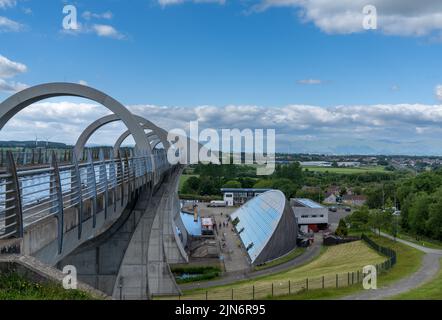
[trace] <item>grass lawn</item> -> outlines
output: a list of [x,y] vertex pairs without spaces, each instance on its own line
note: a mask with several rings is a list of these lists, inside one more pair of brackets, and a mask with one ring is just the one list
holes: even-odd
[[[303,291],[308,286],[309,290],[322,287],[323,275],[325,287],[334,287],[336,283],[336,274],[339,274],[338,282],[342,285],[346,285],[348,277],[348,273],[355,272],[362,269],[366,265],[382,263],[387,258],[380,255],[361,241],[358,241],[350,243],[344,244],[327,248],[321,256],[309,263],[297,268],[280,273],[262,277],[257,279],[247,280],[224,286],[211,288],[208,289],[208,299],[218,299],[223,300],[232,298],[232,289],[235,300],[246,299],[251,299],[253,292],[256,299],[260,299],[267,298],[272,296],[272,290],[274,296],[286,295],[290,292],[296,292]],[[196,289],[184,293],[183,299],[205,299],[206,289]]]
[[20,276],[15,273],[5,273],[0,275],[0,300],[93,300],[93,298],[88,294],[78,290],[65,290],[61,285],[54,283],[49,283],[41,284],[29,281],[25,278]]
[[[412,274],[418,270],[421,264],[424,253],[418,250],[401,243],[372,234],[369,236],[380,245],[391,248],[397,252],[397,264],[390,270],[386,273],[380,275],[378,279],[378,286],[380,287],[388,285]],[[278,299],[308,300],[315,299],[337,299],[345,296],[350,295],[362,290],[361,284],[350,286],[350,287],[335,289],[314,290],[295,295],[278,297]]]
[[[402,232],[400,232],[397,237],[403,240],[405,240],[425,247],[435,249],[442,249],[442,242],[435,240],[422,237],[418,240],[414,237],[406,233]],[[384,231],[382,232],[389,233],[389,232],[385,230],[381,230]]]
[[[392,298],[392,299],[397,300],[442,300],[442,269],[440,269],[438,274],[435,279],[415,289],[405,293],[399,295]],[[440,261],[442,265],[442,258]]]
[[278,259],[269,262],[259,266],[257,266],[253,269],[257,271],[265,269],[279,265],[285,263],[294,259],[302,254],[306,251],[306,248],[297,247],[297,248],[293,250],[286,255]]
[[180,193],[182,189],[185,182],[191,177],[199,177],[199,175],[189,175],[191,174],[184,175],[184,174],[180,176],[179,187],[179,191]]
[[370,167],[350,168],[340,167],[336,168],[330,167],[323,167],[307,166],[302,169],[307,170],[315,172],[321,172],[326,173],[324,172],[343,174],[353,174],[357,173],[376,172],[386,172],[385,167],[381,166]]

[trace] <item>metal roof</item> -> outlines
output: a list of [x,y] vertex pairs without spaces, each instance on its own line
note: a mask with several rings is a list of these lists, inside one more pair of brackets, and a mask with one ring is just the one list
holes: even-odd
[[323,206],[316,202],[310,199],[302,198],[296,198],[295,201],[306,207],[311,208],[324,208]]
[[252,264],[262,251],[275,231],[283,213],[286,202],[286,198],[282,192],[278,190],[272,190],[256,197],[248,202],[233,213],[231,215],[232,220],[239,219],[236,229],[240,234],[240,237],[244,247],[249,248],[247,252],[252,262]]

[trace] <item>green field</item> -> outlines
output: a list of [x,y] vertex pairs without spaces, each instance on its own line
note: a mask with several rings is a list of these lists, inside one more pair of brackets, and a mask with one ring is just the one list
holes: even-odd
[[[397,262],[395,266],[386,273],[380,275],[378,279],[378,286],[380,287],[388,285],[406,277],[409,276],[418,270],[421,265],[422,259],[424,254],[418,250],[401,243],[390,240],[386,238],[371,234],[370,237],[372,239],[382,246],[391,248],[397,252]],[[337,289],[333,288],[317,290],[313,290],[299,294],[280,297],[276,299],[299,300],[328,299],[338,299],[358,292],[362,290],[361,284]]]
[[306,251],[306,248],[298,247],[297,248],[293,250],[286,255],[282,257],[269,262],[255,267],[254,270],[261,270],[270,268],[275,266],[280,265],[292,260],[301,255]]
[[[397,296],[393,297],[393,299],[398,300],[442,300],[442,269],[440,269],[438,275],[434,279],[427,283],[415,289]],[[442,265],[442,258],[440,261]]]
[[316,172],[320,172],[324,173],[326,172],[330,173],[345,174],[354,174],[358,173],[375,172],[386,172],[385,167],[381,166],[367,167],[355,168],[337,167],[339,168],[329,167],[324,167],[306,166],[302,168],[305,170]]
[[300,267],[279,273],[251,280],[246,280],[229,285],[204,289],[198,289],[185,292],[181,298],[193,300],[204,299],[206,295],[206,289],[208,299],[218,299],[222,300],[231,299],[233,294],[235,300],[246,299],[251,299],[254,291],[254,297],[258,299],[268,298],[272,296],[279,296],[286,295],[290,292],[303,292],[308,285],[309,290],[322,287],[323,282],[326,287],[336,287],[336,276],[338,273],[338,282],[340,286],[348,286],[348,273],[359,271],[365,266],[371,264],[375,265],[384,262],[387,258],[380,255],[361,241],[358,241],[327,248],[319,257],[311,262]]

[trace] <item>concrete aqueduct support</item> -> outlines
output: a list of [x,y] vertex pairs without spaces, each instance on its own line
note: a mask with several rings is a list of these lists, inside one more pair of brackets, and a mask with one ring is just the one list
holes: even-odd
[[[86,273],[93,266],[98,272],[92,273],[89,282],[94,282],[96,286],[118,298],[142,299],[157,294],[175,294],[179,291],[167,263],[187,261],[187,256],[177,234],[175,220],[183,231],[183,240],[187,238],[180,220],[177,192],[178,178],[181,172],[178,168],[170,169],[165,162],[164,155],[152,150],[160,141],[166,149],[170,146],[165,131],[143,118],[132,115],[122,104],[102,92],[86,86],[68,83],[49,83],[25,89],[2,102],[0,106],[0,130],[16,114],[29,105],[48,98],[63,96],[72,96],[86,98],[101,104],[114,113],[108,119],[122,120],[135,140],[137,157],[113,160],[109,160],[114,171],[115,181],[107,181],[106,164],[103,157],[95,164],[90,156],[88,163],[70,165],[67,169],[60,168],[54,156],[51,168],[47,169],[49,175],[55,175],[57,187],[57,195],[50,199],[52,208],[47,217],[24,227],[22,218],[21,206],[16,206],[15,211],[7,214],[18,217],[17,232],[12,232],[12,237],[23,237],[22,254],[32,255],[51,265],[62,264],[69,261],[78,265],[82,264]],[[61,171],[70,173],[80,181],[87,184],[88,192],[92,192],[92,200],[81,200],[84,186],[80,183],[70,183],[72,188],[78,189],[80,203],[75,204],[72,198],[67,199],[60,181]],[[114,270],[115,275],[111,281],[100,275],[100,262],[113,261],[107,267]],[[95,129],[88,128],[79,139],[81,149]],[[143,130],[147,127],[157,136],[150,140]],[[106,189],[99,192],[95,174],[98,167],[100,187]],[[83,182],[80,176],[80,169],[88,176],[87,181]],[[92,216],[82,217],[83,210],[92,211]],[[101,119],[93,125],[98,128],[106,122]],[[79,151],[76,147],[74,159],[79,158]],[[121,264],[113,257],[120,255]],[[27,177],[33,174],[31,170],[26,173]],[[119,254],[112,254],[113,250],[117,250]],[[114,183],[120,178],[119,186]],[[103,270],[109,270],[102,264]],[[70,190],[69,197],[73,197]]]

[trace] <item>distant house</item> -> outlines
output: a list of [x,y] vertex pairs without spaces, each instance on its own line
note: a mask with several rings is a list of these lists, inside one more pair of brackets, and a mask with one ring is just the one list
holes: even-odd
[[324,204],[336,204],[337,202],[337,196],[333,193],[326,193],[325,195],[325,199],[323,201]]
[[367,197],[362,195],[344,195],[342,198],[342,202],[347,205],[356,206],[361,206],[365,204],[367,200]]
[[326,191],[327,194],[333,194],[337,196],[340,194],[341,188],[340,186],[330,186],[332,187],[328,187]]

